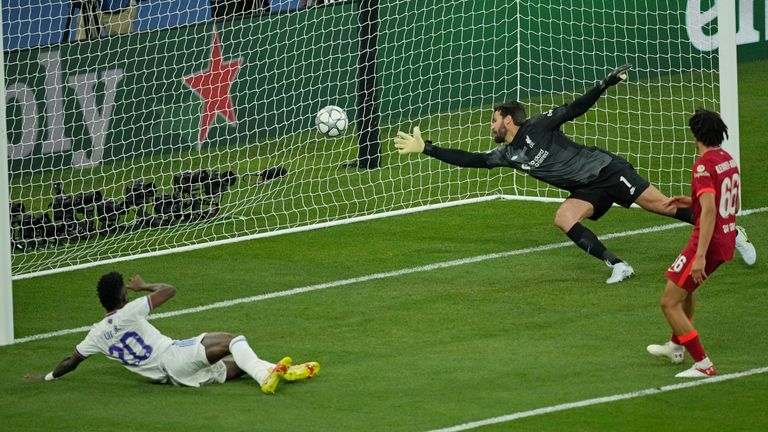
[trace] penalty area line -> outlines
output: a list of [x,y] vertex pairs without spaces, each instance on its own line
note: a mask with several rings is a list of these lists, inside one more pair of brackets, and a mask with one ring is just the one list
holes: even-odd
[[740,372],[717,376],[709,378],[637,391],[567,403],[520,412],[457,425],[445,428],[431,430],[430,432],[456,432],[469,430],[485,426],[509,422],[520,419],[597,405],[614,402],[649,396],[672,391],[684,389],[761,374],[768,372],[768,367],[762,367]]

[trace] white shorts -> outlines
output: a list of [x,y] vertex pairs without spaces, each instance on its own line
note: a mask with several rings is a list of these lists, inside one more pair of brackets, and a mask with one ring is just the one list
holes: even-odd
[[214,383],[225,383],[227,375],[227,369],[225,363],[221,360],[212,365],[208,361],[205,353],[205,349],[201,342],[206,333],[204,333],[196,337],[184,340],[175,340],[172,344],[163,354],[162,367],[166,372],[169,382],[178,386],[200,387],[202,385]]

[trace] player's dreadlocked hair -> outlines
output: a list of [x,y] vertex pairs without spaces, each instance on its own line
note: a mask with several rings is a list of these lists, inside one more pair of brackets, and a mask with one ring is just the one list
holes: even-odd
[[523,105],[519,102],[515,101],[508,101],[494,107],[494,112],[499,111],[502,117],[511,116],[514,124],[518,126],[522,126],[527,119],[525,109]]
[[721,145],[725,138],[728,138],[728,128],[718,113],[700,108],[699,107],[689,121],[689,126],[696,140],[708,147],[715,147]]
[[100,302],[107,311],[115,310],[120,305],[121,299],[121,289],[124,284],[123,278],[121,274],[116,272],[110,272],[101,277],[97,285],[97,290]]

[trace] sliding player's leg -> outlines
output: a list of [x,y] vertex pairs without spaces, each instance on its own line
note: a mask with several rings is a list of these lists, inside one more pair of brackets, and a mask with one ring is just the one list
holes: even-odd
[[[244,336],[229,337],[228,348],[237,366],[257,381],[260,385],[263,392],[269,394],[274,393],[276,389],[280,379],[292,363],[291,357],[285,357],[276,364],[273,364],[259,358],[255,353]],[[220,343],[222,343],[228,338],[224,337]],[[217,344],[215,349],[219,349]]]

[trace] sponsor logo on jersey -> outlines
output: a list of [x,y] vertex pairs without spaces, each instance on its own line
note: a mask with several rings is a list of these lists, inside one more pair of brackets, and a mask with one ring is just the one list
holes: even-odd
[[549,155],[549,152],[545,150],[541,149],[540,149],[538,153],[534,158],[529,164],[530,165],[535,167],[539,167]]
[[709,174],[706,170],[706,169],[704,165],[697,165],[695,169],[696,172],[694,172],[693,177],[696,178],[702,177],[709,176]]

